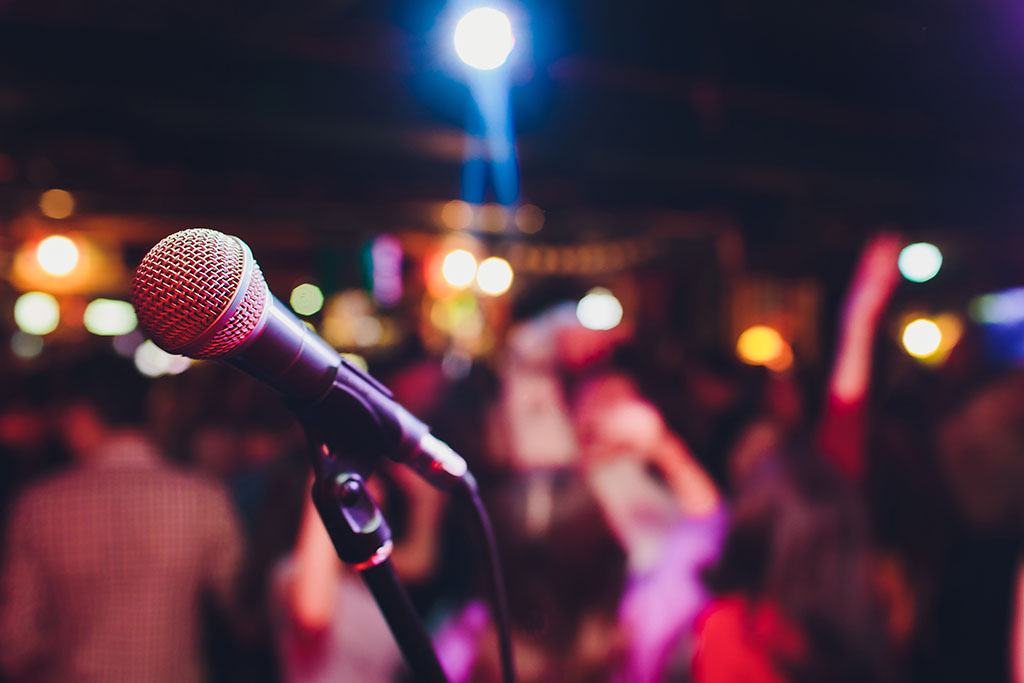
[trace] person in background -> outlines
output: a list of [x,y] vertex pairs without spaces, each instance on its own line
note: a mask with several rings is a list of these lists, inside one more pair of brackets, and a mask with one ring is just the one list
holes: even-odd
[[74,459],[74,467],[28,487],[15,503],[8,524],[0,598],[0,666],[14,680],[49,681],[149,681],[186,682],[203,680],[199,627],[202,598],[208,594],[227,613],[233,609],[235,582],[242,554],[242,534],[225,492],[215,484],[167,465],[152,443],[145,426],[145,380],[124,360],[97,356],[71,371],[63,391],[62,434]]
[[[614,681],[626,655],[625,636],[617,618],[626,572],[626,557],[585,480],[571,469],[548,475],[552,495],[541,520],[530,494],[529,474],[509,478],[492,495],[491,512],[507,585],[511,634],[520,683],[574,683]],[[451,683],[491,683],[502,679],[496,630],[482,601],[471,602],[442,627],[434,641],[441,661]]]
[[818,437],[822,453],[854,482],[863,482],[867,468],[868,403],[873,364],[873,351],[881,317],[899,282],[898,258],[904,242],[897,234],[882,231],[870,239],[863,248],[841,312],[839,336],[836,353],[828,383],[825,406]]
[[679,437],[672,433],[655,407],[641,396],[631,378],[611,372],[588,380],[582,387],[573,403],[573,421],[580,446],[582,468],[607,520],[628,557],[629,573],[618,618],[627,637],[627,655],[618,680],[639,683],[678,679],[688,671],[692,652],[692,632],[694,620],[710,599],[700,579],[699,570],[717,557],[726,522],[726,511],[715,485]]
[[895,234],[881,233],[868,240],[860,256],[841,314],[837,353],[827,387],[826,400],[815,446],[794,450],[788,445],[799,432],[799,421],[774,418],[754,423],[737,442],[729,459],[729,475],[738,493],[721,558],[705,575],[715,599],[698,624],[698,650],[692,666],[696,681],[878,680],[888,674],[891,642],[905,642],[913,625],[913,601],[899,557],[870,543],[863,503],[867,466],[868,404],[874,345],[881,316],[899,281],[897,262],[902,242]]
[[705,580],[715,599],[697,622],[698,645],[692,668],[695,683],[715,682],[775,683],[805,681],[886,681],[887,652],[886,636],[872,580],[866,522],[855,490],[817,451],[800,447],[763,460],[744,483],[735,502],[719,561],[705,571]]
[[[308,494],[308,486],[305,492],[307,498],[295,548],[273,570],[271,593],[283,679],[288,683],[355,681],[362,683],[388,683],[401,671],[402,659],[392,636],[371,594],[358,574],[340,561]],[[388,468],[388,474],[405,498],[404,532],[396,541],[391,560],[400,579],[407,585],[417,585],[431,578],[438,562],[440,521],[444,510],[444,496],[403,465]],[[371,492],[383,510],[388,508],[388,497],[376,476],[369,484]]]

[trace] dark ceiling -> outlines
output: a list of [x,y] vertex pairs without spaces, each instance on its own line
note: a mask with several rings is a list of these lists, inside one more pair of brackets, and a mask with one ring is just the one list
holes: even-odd
[[[825,2],[730,0],[640,2],[578,1],[517,5],[529,26],[513,90],[524,198],[549,212],[548,234],[573,239],[572,211],[623,215],[642,210],[717,211],[733,217],[753,245],[787,243],[810,237],[848,241],[883,221],[911,230],[1006,237],[1024,220],[1020,188],[1024,183],[1024,10],[995,0],[832,0]],[[91,5],[70,0],[0,0],[0,194],[6,216],[17,214],[44,187],[59,186],[79,192],[85,210],[302,224],[315,231],[350,227],[378,211],[395,221],[394,207],[459,197],[468,94],[451,65],[443,4],[435,0],[113,1]]]

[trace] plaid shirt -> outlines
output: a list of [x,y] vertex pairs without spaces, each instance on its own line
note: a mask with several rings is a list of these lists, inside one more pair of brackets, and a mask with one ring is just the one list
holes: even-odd
[[229,606],[242,552],[241,532],[228,498],[217,485],[163,464],[146,442],[136,438],[112,443],[101,464],[73,469],[29,488],[16,503],[7,529],[0,603],[0,663],[11,676],[36,681],[77,681],[188,682],[202,679],[199,634],[201,593],[210,590],[222,605]]

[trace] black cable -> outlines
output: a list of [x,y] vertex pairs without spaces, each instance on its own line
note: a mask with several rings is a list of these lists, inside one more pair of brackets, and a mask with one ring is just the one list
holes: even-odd
[[467,473],[463,479],[463,485],[459,490],[468,500],[474,511],[480,534],[483,538],[487,553],[489,568],[489,596],[492,614],[498,637],[503,683],[516,683],[517,679],[515,669],[512,645],[509,614],[505,584],[493,528],[487,512],[479,496],[476,483],[471,474]]
[[409,598],[408,594],[398,579],[390,560],[361,571],[362,578],[374,597],[416,681],[428,683],[448,683],[448,679],[440,664],[430,638]]

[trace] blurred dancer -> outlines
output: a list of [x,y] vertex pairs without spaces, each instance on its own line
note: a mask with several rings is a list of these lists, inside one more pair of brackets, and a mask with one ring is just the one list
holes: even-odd
[[688,672],[692,651],[692,624],[710,598],[700,579],[699,570],[717,557],[726,522],[726,513],[715,485],[678,436],[672,433],[655,407],[641,396],[632,381],[622,374],[605,374],[586,382],[574,404],[574,422],[579,440],[582,465],[604,515],[629,559],[629,574],[618,617],[627,636],[627,653],[619,680],[638,683],[674,680]]
[[11,679],[38,681],[198,681],[203,678],[200,651],[200,609],[203,596],[209,593],[224,610],[230,610],[242,548],[241,532],[226,496],[216,485],[166,465],[144,429],[145,382],[126,362],[102,357],[70,373],[62,416],[63,433],[76,466],[26,489],[13,508],[7,533],[0,608],[0,662]]
[[854,489],[818,454],[806,449],[768,458],[748,477],[733,508],[729,528],[719,561],[706,572],[706,581],[716,597],[698,623],[699,644],[692,668],[696,683],[732,681],[779,683],[790,681],[885,681],[886,635],[875,597],[865,519]]
[[[552,495],[542,520],[537,516],[536,501],[530,499],[531,474],[509,477],[492,496],[491,510],[507,581],[511,635],[520,683],[597,683],[615,681],[625,653],[625,634],[617,617],[626,572],[625,555],[605,519],[600,506],[581,476],[569,469],[547,474]],[[490,683],[501,679],[497,633],[482,602],[472,601],[442,628],[435,641],[440,659],[452,683]]]
[[[305,509],[295,549],[274,568],[271,599],[276,609],[276,629],[284,681],[291,683],[313,683],[337,681],[359,681],[363,683],[388,683],[401,670],[402,658],[393,637],[372,595],[357,572],[342,564],[309,497],[307,488]],[[397,466],[388,470],[405,497],[404,534],[398,538],[390,560],[403,583],[415,585],[431,578],[438,562],[440,522],[445,502],[443,495],[405,467]],[[370,481],[371,492],[382,507],[388,507],[384,489],[376,478]]]

